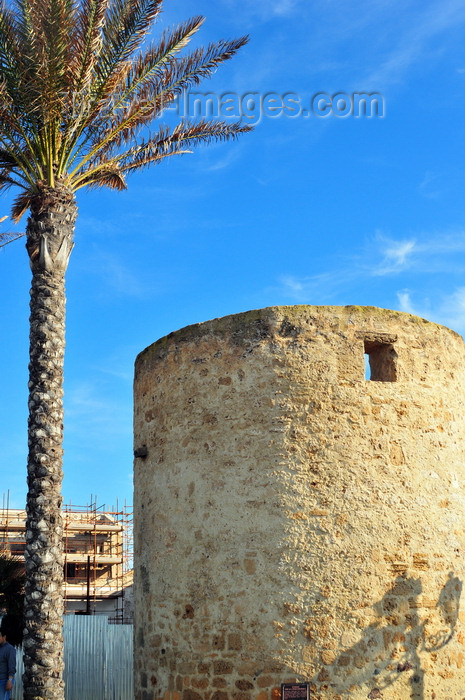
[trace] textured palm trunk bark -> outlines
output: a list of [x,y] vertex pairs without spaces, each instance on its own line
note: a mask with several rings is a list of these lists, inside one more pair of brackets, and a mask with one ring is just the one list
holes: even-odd
[[27,227],[27,246],[32,272],[30,311],[30,361],[29,368],[28,477],[26,551],[25,622],[24,643],[24,700],[64,700],[63,663],[63,547],[62,514],[63,368],[65,341],[65,273],[73,244],[74,226],[77,210],[73,194],[63,187],[46,191],[37,197],[32,207]]

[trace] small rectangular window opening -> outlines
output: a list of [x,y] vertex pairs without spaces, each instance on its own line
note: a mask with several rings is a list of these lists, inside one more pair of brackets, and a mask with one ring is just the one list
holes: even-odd
[[392,343],[375,340],[365,339],[364,343],[365,361],[365,378],[370,381],[391,382],[397,381],[397,354]]

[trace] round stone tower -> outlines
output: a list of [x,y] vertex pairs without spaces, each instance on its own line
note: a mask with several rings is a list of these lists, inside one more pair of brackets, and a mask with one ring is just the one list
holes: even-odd
[[465,347],[461,337],[448,329],[410,315],[370,307],[271,307],[191,326],[161,339],[137,356],[135,383],[135,679],[137,700],[276,700],[282,683],[309,683],[311,699],[457,700],[465,698],[465,610],[462,586],[465,575]]

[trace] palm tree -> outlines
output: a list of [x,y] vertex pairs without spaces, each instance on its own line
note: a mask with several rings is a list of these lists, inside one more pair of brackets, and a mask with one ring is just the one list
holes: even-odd
[[[12,215],[16,221],[29,209],[26,231],[26,246],[32,271],[30,321],[27,530],[24,652],[25,656],[25,700],[57,700],[64,697],[62,674],[62,505],[63,367],[65,320],[65,274],[72,249],[77,210],[76,193],[80,188],[103,186],[124,190],[128,174],[204,143],[233,138],[250,127],[221,121],[182,121],[172,129],[153,124],[180,93],[211,75],[221,63],[233,56],[247,42],[247,37],[217,43],[185,53],[184,49],[202,25],[203,17],[196,17],[163,34],[156,44],[147,44],[148,35],[163,6],[160,0],[12,0],[0,6],[0,190],[15,186],[20,190],[13,204]],[[148,125],[156,131],[143,133]]]

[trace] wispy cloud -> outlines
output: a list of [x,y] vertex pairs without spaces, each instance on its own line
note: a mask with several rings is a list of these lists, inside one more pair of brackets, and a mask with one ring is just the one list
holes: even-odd
[[443,323],[461,333],[465,333],[465,287],[459,287],[450,295],[446,295],[441,301],[440,314],[440,318],[445,320]]
[[383,237],[378,233],[364,248],[354,255],[341,259],[330,269],[307,276],[300,277],[290,274],[283,275],[280,279],[281,288],[283,292],[295,301],[301,303],[317,299],[320,303],[327,299],[331,299],[343,290],[351,287],[365,279],[398,274],[406,269],[411,262],[411,257],[416,245],[414,240],[401,240],[397,241]]
[[130,392],[128,392],[129,398],[128,405],[120,397],[114,398],[105,395],[105,387],[95,381],[82,381],[67,389],[65,400],[65,418],[67,430],[67,435],[71,438],[80,437],[87,441],[101,438],[102,434],[109,436],[120,436],[124,434],[130,435],[131,430],[130,409]]
[[243,148],[242,144],[234,144],[234,148],[224,148],[224,144],[220,144],[212,147],[207,151],[203,151],[199,153],[194,166],[196,170],[202,173],[209,172],[214,172],[226,169],[241,158],[243,154]]
[[378,237],[378,240],[384,244],[381,248],[382,259],[380,263],[375,265],[371,270],[371,274],[379,276],[391,275],[403,270],[411,264],[413,254],[416,248],[416,244],[415,240],[402,240],[398,241],[388,240]]
[[289,274],[284,275],[279,278],[280,292],[294,303],[310,303],[321,304],[331,302],[333,298],[349,286],[356,280],[360,273],[352,267],[340,267],[333,270],[312,275],[301,277]]
[[370,261],[368,269],[372,275],[396,275],[408,270],[418,273],[450,272],[455,274],[465,270],[465,261],[456,255],[465,252],[465,231],[459,231],[455,233],[442,233],[432,236],[421,234],[413,238],[395,240],[386,236],[379,232],[365,253]]
[[423,179],[419,185],[418,190],[421,196],[430,199],[435,199],[439,197],[440,191],[437,185],[439,181],[439,176],[427,170]]
[[154,281],[145,279],[144,275],[140,270],[136,273],[135,268],[130,266],[117,255],[108,250],[103,250],[95,246],[93,252],[85,260],[80,262],[81,274],[97,276],[99,280],[97,297],[104,300],[108,298],[128,298],[144,298],[150,293],[154,293]]
[[115,348],[115,350],[111,355],[104,358],[104,363],[93,365],[92,369],[103,375],[113,377],[126,383],[128,382],[132,384],[133,378],[133,370],[134,360],[141,348],[137,342],[132,345],[121,345]]
[[[334,298],[373,283],[377,279],[381,281],[387,277],[398,277],[407,287],[408,281],[414,277],[423,278],[427,275],[444,275],[451,276],[465,274],[465,261],[462,255],[465,251],[465,232],[432,236],[418,236],[414,238],[395,239],[378,233],[352,255],[331,263],[329,268],[307,276],[300,276],[293,274],[284,274],[279,278],[280,291],[286,298],[298,303],[332,303]],[[406,310],[411,303],[408,292],[399,292],[398,300]],[[455,308],[459,300],[457,296]]]
[[[416,8],[412,22],[404,21],[398,32],[399,36],[397,42],[393,43],[393,47],[381,62],[367,76],[368,84],[375,84],[384,86],[401,81],[412,66],[426,58],[431,58],[432,53],[431,42],[444,32],[465,23],[465,6],[462,0],[441,0],[441,2],[432,2],[420,12]],[[441,52],[441,48],[436,47],[436,51]]]
[[412,313],[416,315],[420,315],[414,307],[411,299],[411,295],[410,291],[406,290],[402,290],[397,293],[398,300],[399,302],[400,310],[408,313]]
[[[103,495],[105,499],[114,499],[127,493],[127,471],[131,462],[132,410],[131,382],[117,382],[96,372],[89,371],[87,380],[76,381],[66,387],[65,400],[65,473],[64,492],[66,500],[86,502],[89,496],[87,490]],[[82,479],[83,472],[92,475],[89,479]]]
[[[302,31],[307,30],[310,41],[297,41],[286,61],[279,57],[280,64],[292,65],[293,75],[299,74],[315,85],[316,81],[325,82],[316,86],[316,90],[341,90],[349,92],[365,89],[385,91],[389,86],[407,82],[415,69],[435,62],[444,55],[454,40],[452,32],[465,24],[465,5],[462,0],[379,0],[373,3],[366,0],[314,0],[311,6],[302,4],[301,19]],[[296,13],[300,6],[292,2],[282,4],[276,1],[257,4],[256,11],[270,18]],[[294,84],[291,89],[299,89]]]
[[105,253],[101,262],[102,266],[102,275],[109,287],[116,292],[128,296],[142,296],[144,292],[143,286],[136,274],[113,255]]
[[284,17],[293,14],[302,0],[255,0],[253,3],[248,0],[222,0],[226,5],[230,7],[234,6],[236,11],[239,9],[242,16],[257,17],[261,18],[262,20],[274,17]]
[[400,310],[418,316],[431,320],[446,326],[462,334],[465,334],[465,286],[456,287],[451,293],[445,293],[432,298],[423,296],[419,293],[408,289],[401,290],[397,294]]
[[282,16],[288,15],[294,12],[298,4],[299,0],[275,0],[271,2],[264,3],[272,8],[271,9],[274,15]]

